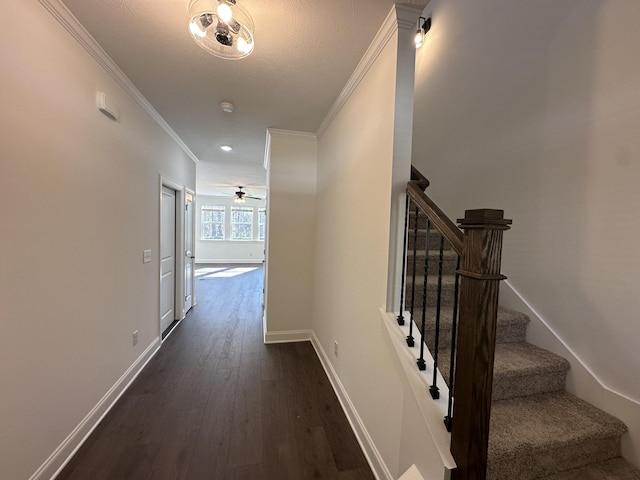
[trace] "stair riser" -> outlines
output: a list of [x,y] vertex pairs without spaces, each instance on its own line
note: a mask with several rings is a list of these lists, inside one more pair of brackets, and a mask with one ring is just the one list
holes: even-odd
[[[517,343],[524,342],[526,338],[526,325],[502,325],[498,322],[496,333],[496,343]],[[451,344],[451,326],[449,321],[445,322],[444,317],[441,324],[439,342],[440,346],[447,346]],[[426,325],[426,345],[432,352],[435,348],[435,327],[432,325]],[[421,310],[415,314],[418,325],[421,321]]]
[[508,479],[531,480],[590,464],[605,461],[620,455],[620,436],[586,440],[547,451],[530,450],[518,456],[505,456],[498,461],[492,460],[490,454],[487,476],[487,480],[504,480]]
[[535,375],[529,375],[525,377],[506,377],[494,376],[492,396],[493,401],[538,394],[565,391],[566,375],[565,371],[553,372],[546,372]]
[[[426,243],[426,230],[421,230],[418,232],[418,236],[414,238],[414,230],[410,229],[407,241],[408,251],[412,251],[414,243],[416,244],[416,249],[420,251],[424,251]],[[441,236],[438,232],[431,230],[429,237],[429,249],[432,250],[439,251],[440,247],[440,240]],[[445,240],[444,245],[444,250],[450,250],[451,248],[450,244]]]
[[[441,295],[441,307],[452,306],[454,298],[454,289],[453,285],[443,285]],[[422,309],[423,297],[423,285],[416,285],[414,300],[414,314],[418,319]],[[435,307],[437,304],[438,295],[437,294],[437,285],[428,285],[427,292],[427,298],[426,307]],[[411,285],[408,283],[406,291],[405,309],[410,310],[412,295]]]
[[[419,215],[418,222],[418,228],[421,229],[426,229],[427,224],[427,220],[426,216],[422,215]],[[410,230],[414,229],[416,221],[415,220],[415,215],[411,214],[409,217],[409,221],[408,225]]]

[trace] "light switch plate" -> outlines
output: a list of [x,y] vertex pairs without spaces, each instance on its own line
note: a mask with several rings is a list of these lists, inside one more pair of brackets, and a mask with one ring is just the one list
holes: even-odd
[[150,263],[151,261],[151,250],[149,249],[143,251],[143,263]]

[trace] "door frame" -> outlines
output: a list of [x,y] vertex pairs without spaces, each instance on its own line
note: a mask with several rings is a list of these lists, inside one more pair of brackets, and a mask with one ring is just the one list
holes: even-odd
[[176,192],[175,239],[175,261],[174,272],[175,276],[174,307],[174,320],[181,321],[184,317],[184,300],[185,270],[184,253],[185,237],[184,233],[185,217],[185,209],[177,207],[185,204],[185,186],[173,181],[166,177],[159,175],[158,202],[159,228],[158,232],[157,261],[158,294],[157,313],[157,333],[159,338],[164,342],[175,329],[175,326],[163,340],[160,321],[161,319],[161,301],[162,297],[161,284],[161,265],[162,237],[163,228],[162,211],[162,188],[166,187]]
[[[187,196],[191,196],[192,211],[191,234],[193,245],[192,255],[194,256],[191,279],[191,297],[192,295],[191,309],[197,305],[197,300],[195,290],[195,259],[196,237],[195,238],[196,230],[195,224],[197,216],[196,213],[196,196],[195,192],[188,188],[185,188],[185,196],[183,205],[185,206],[185,218],[186,216]],[[185,238],[183,253],[185,257],[186,247],[186,217],[185,219],[185,227],[183,231]],[[184,294],[182,303],[183,309],[183,315],[186,316],[185,305],[186,300]],[[185,263],[184,268],[185,282],[186,285],[186,260]]]

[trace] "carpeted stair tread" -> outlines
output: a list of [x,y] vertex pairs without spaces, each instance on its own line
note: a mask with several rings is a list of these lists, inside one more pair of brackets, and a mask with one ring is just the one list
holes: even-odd
[[497,400],[537,394],[564,391],[566,382],[566,375],[570,366],[567,360],[548,351],[527,343],[505,343],[496,345],[492,399]]
[[496,344],[496,354],[494,366],[494,376],[511,377],[519,377],[540,372],[546,372],[559,371],[566,373],[569,368],[569,362],[565,359],[548,351],[525,342],[521,343],[503,344]]
[[[496,343],[519,343],[525,341],[526,333],[526,328],[530,320],[526,314],[503,307],[498,307]],[[453,310],[452,306],[442,306],[440,316],[440,346],[450,345]],[[427,333],[427,346],[432,349],[434,345],[436,310],[434,307],[427,308],[425,319],[425,329]],[[422,315],[421,307],[416,307],[414,314],[415,323],[420,327]],[[409,296],[407,303],[411,300]],[[406,319],[410,318],[407,314]]]
[[[497,344],[495,353],[492,398],[495,401],[521,396],[535,395],[543,393],[560,392],[564,390],[566,381],[566,374],[569,368],[569,364],[567,360],[548,351],[539,348],[527,343],[513,343]],[[438,358],[438,366],[444,379],[448,383],[451,350],[446,348],[440,348]]]
[[640,471],[626,462],[621,458],[615,458],[607,461],[567,471],[542,478],[541,480],[640,480]]
[[534,479],[555,473],[614,458],[620,455],[620,436],[627,430],[622,422],[572,395],[564,392],[520,397],[492,402],[492,407],[489,443],[489,458],[488,479]]
[[[442,286],[453,286],[455,282],[455,275],[451,274],[449,275],[442,275]],[[428,275],[427,278],[427,287],[433,287],[437,286],[438,282],[438,275]],[[416,288],[421,289],[424,284],[424,275],[417,275],[415,279]],[[411,279],[408,279],[407,286],[408,291],[410,291],[411,285]]]

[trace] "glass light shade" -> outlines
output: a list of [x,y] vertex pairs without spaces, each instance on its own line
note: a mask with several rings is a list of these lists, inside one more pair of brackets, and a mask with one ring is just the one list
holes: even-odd
[[226,2],[222,1],[223,2],[220,2],[217,8],[217,14],[219,18],[223,21],[228,23],[231,19],[233,15],[231,8]]
[[232,2],[212,0],[192,0],[189,4],[189,29],[192,37],[199,46],[211,54],[220,58],[235,60],[246,57],[254,50],[254,23],[248,12],[239,5]]
[[414,39],[415,44],[416,48],[420,48],[423,45],[425,36],[424,32],[421,27],[417,32]]
[[237,197],[234,200],[235,203],[243,204],[246,201],[244,197],[235,196]]

